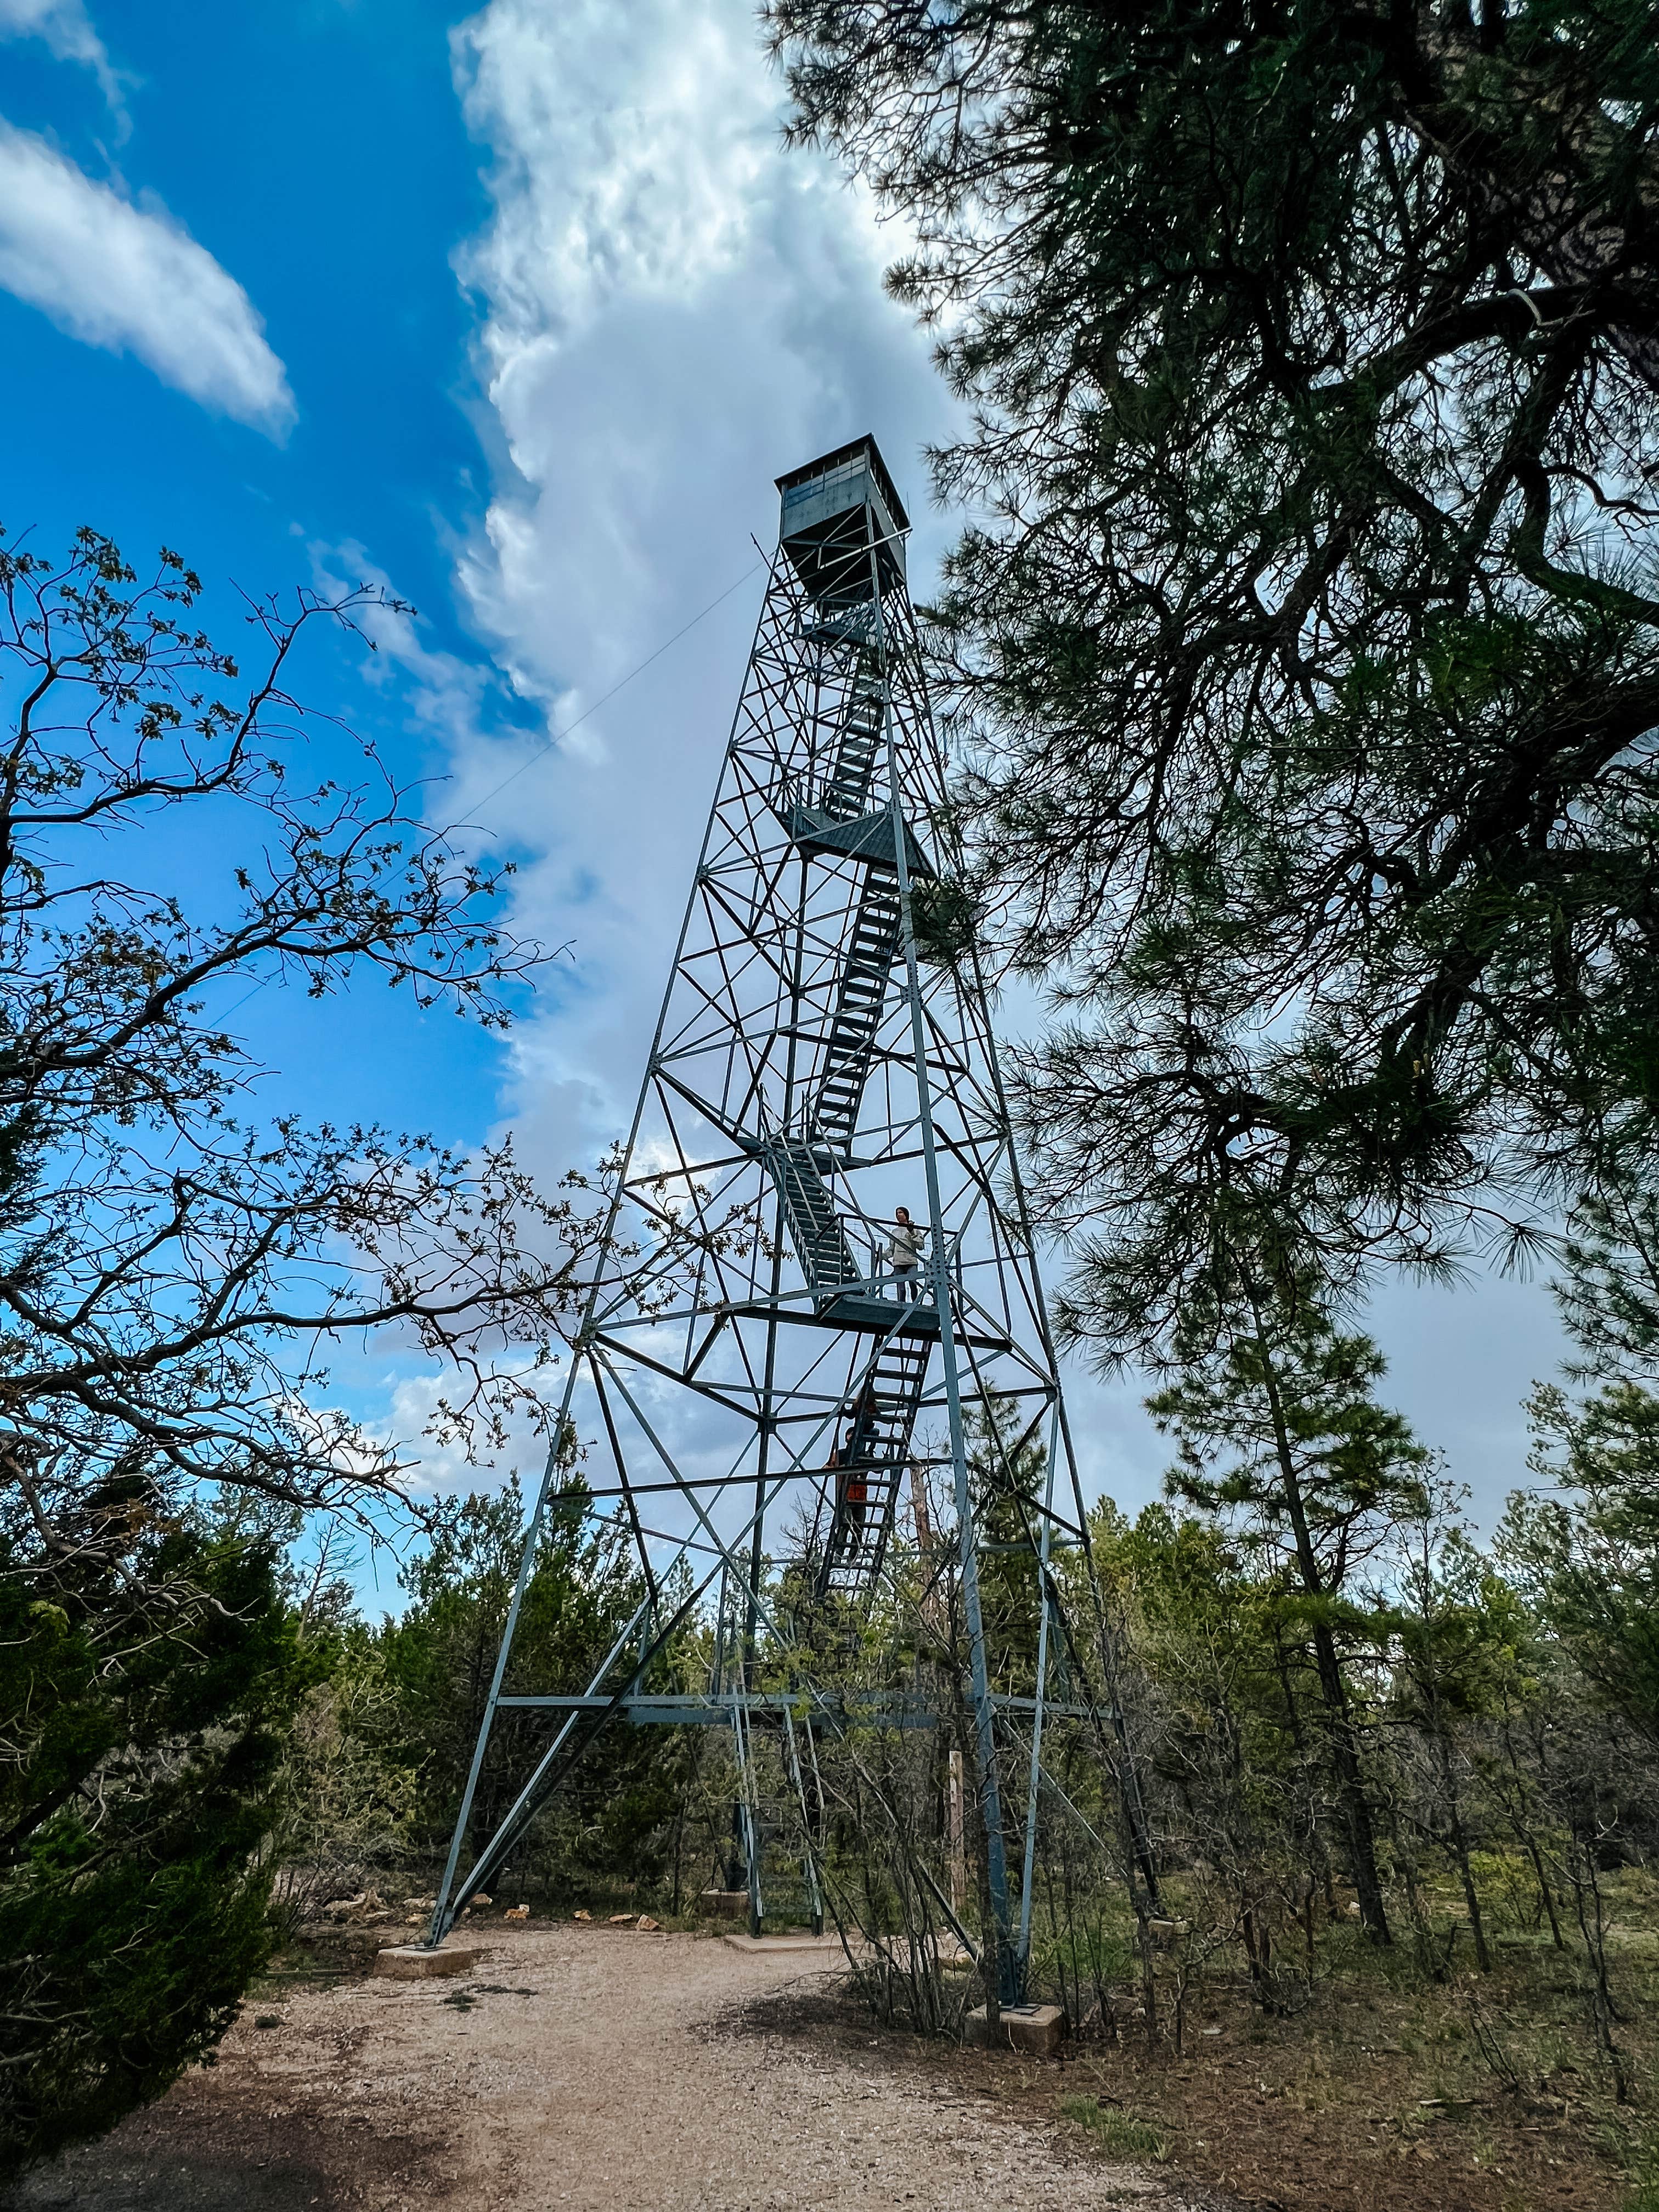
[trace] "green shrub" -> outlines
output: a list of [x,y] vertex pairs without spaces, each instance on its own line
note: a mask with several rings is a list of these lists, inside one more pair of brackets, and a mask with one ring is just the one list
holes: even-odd
[[130,1534],[124,1560],[90,1543],[76,1562],[46,1562],[0,1537],[0,2172],[13,2172],[70,2142],[103,2131],[211,2050],[268,1954],[266,1841],[276,1818],[283,1735],[319,1663],[301,1650],[272,1554],[164,1518],[142,1494],[120,1501]]

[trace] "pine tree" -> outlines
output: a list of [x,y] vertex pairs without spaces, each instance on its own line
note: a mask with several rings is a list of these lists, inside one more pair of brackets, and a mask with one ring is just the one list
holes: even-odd
[[1015,963],[1059,994],[1069,1022],[1029,1063],[1022,1097],[1045,1212],[1091,1231],[1073,1315],[1115,1353],[1166,1346],[1206,1267],[1217,1207],[1243,1204],[1328,1274],[1383,1257],[1436,1265],[1468,1236],[1528,1232],[1540,1192],[1568,1203],[1626,1173],[1650,1182],[1659,1126],[1659,576],[1652,493],[1659,443],[1659,46],[1648,0],[1506,0],[1506,4],[1072,4],[1065,0],[773,0],[767,19],[793,87],[795,137],[838,150],[920,241],[890,281],[942,333],[938,356],[969,424],[937,458],[939,489],[975,513],[950,563],[935,633],[959,733],[978,753],[962,794],[981,860],[976,906]]
[[1310,1648],[1362,1923],[1376,1942],[1390,1937],[1377,1859],[1375,1814],[1365,1779],[1355,1694],[1344,1662],[1344,1644],[1376,1638],[1376,1624],[1353,1595],[1360,1571],[1399,1520],[1421,1514],[1425,1453],[1401,1417],[1377,1405],[1374,1393],[1385,1364],[1368,1338],[1342,1332],[1306,1302],[1288,1310],[1258,1304],[1200,1333],[1194,1355],[1170,1385],[1146,1401],[1158,1425],[1178,1441],[1180,1458],[1166,1480],[1170,1495],[1229,1525],[1243,1551],[1254,1554],[1278,1577],[1285,1626]]
[[1513,1495],[1498,1534],[1499,1556],[1600,1698],[1652,1741],[1659,1741],[1659,1399],[1634,1383],[1624,1382],[1577,1404],[1555,1385],[1540,1386],[1528,1404],[1536,1443],[1530,1465],[1554,1486],[1550,1492]]

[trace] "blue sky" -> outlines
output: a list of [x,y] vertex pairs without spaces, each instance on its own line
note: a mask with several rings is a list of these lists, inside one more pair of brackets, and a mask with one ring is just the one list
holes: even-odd
[[[163,210],[246,295],[292,404],[262,410],[258,374],[224,374],[197,397],[135,362],[144,333],[128,333],[125,356],[56,335],[37,310],[9,299],[0,304],[10,413],[26,433],[12,445],[11,511],[91,515],[134,543],[162,536],[278,578],[294,568],[294,532],[397,548],[409,590],[453,645],[447,558],[431,523],[439,514],[462,527],[481,513],[489,477],[468,413],[467,341],[474,320],[447,265],[447,247],[484,220],[489,203],[452,86],[445,13],[412,0],[214,9],[185,3],[164,9],[110,8],[95,22],[119,79],[113,113],[94,70],[55,59],[46,40],[15,37],[3,50],[6,120],[36,134],[160,226]],[[197,310],[196,350],[204,351],[210,302],[156,300],[155,322]],[[30,0],[7,0],[0,21],[39,13]]]
[[[434,777],[432,815],[477,823],[481,844],[520,859],[515,918],[533,934],[572,946],[507,1048],[374,994],[328,1014],[263,992],[241,1013],[256,1048],[285,1072],[281,1095],[318,1114],[373,1115],[467,1144],[508,1126],[548,1178],[597,1153],[625,1123],[759,597],[754,545],[775,537],[774,475],[866,428],[877,432],[920,523],[910,566],[923,586],[951,528],[924,500],[919,449],[951,422],[922,339],[879,290],[896,240],[826,164],[778,148],[778,89],[758,52],[747,0],[495,0],[470,16],[419,0],[261,0],[258,7],[0,0],[0,382],[9,431],[0,517],[53,544],[86,520],[137,553],[170,543],[208,578],[218,626],[234,629],[231,586],[384,579],[420,616],[383,626],[371,682],[348,657],[319,652],[306,693],[374,735],[404,775]],[[1395,1397],[1489,1513],[1523,1471],[1520,1395],[1559,1357],[1550,1302],[1538,1285],[1486,1283],[1455,1294],[1393,1285],[1376,1304]],[[1092,1477],[1132,1506],[1154,1492],[1163,1455],[1129,1390],[1079,1382],[1076,1411]],[[357,1409],[375,1421],[416,1425],[431,1384],[387,1349],[342,1370]],[[738,587],[614,700],[588,712],[620,678],[732,584]]]

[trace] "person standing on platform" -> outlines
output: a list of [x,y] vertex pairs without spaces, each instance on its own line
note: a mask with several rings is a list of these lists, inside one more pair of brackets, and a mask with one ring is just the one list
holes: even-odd
[[927,1231],[914,1223],[908,1208],[902,1205],[896,1208],[894,1225],[884,1254],[887,1266],[897,1279],[896,1296],[902,1304],[919,1299],[921,1256]]

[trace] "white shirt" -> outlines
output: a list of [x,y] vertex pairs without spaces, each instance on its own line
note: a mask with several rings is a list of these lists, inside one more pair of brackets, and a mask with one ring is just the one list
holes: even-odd
[[890,1267],[906,1272],[919,1266],[927,1231],[923,1227],[913,1223],[895,1223],[884,1256]]

